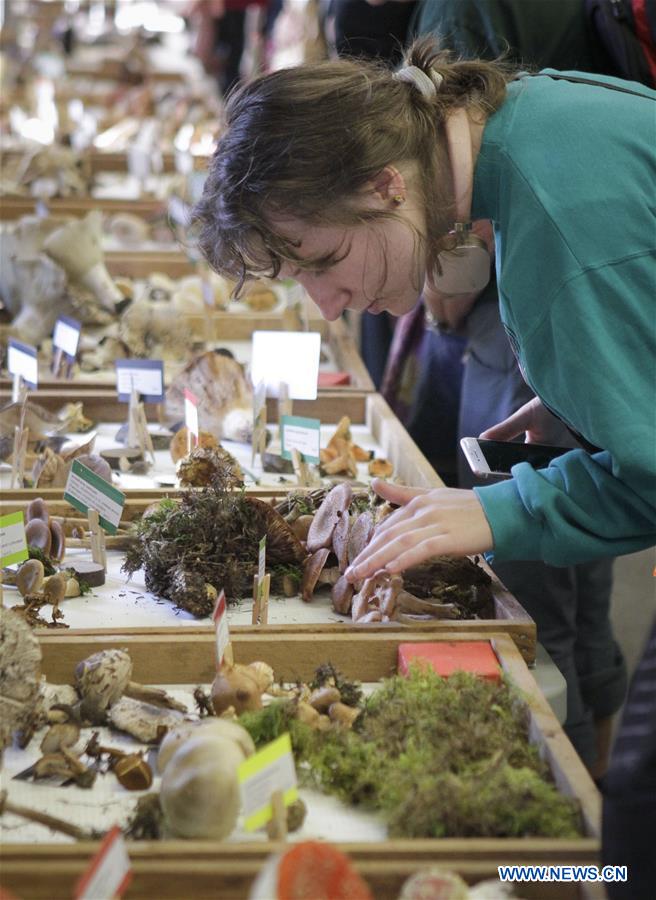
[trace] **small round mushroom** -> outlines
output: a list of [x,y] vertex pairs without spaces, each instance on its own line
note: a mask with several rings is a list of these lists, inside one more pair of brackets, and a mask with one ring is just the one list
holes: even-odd
[[340,691],[335,687],[331,685],[327,685],[317,689],[310,694],[309,703],[313,708],[320,712],[324,712],[332,705],[339,702],[341,699]]
[[40,560],[32,559],[27,561],[19,568],[16,578],[16,585],[20,593],[24,598],[40,591],[44,580],[44,566]]
[[55,607],[64,599],[66,592],[66,583],[68,579],[60,573],[48,577],[44,582],[43,589],[43,597],[46,602],[51,604]]
[[41,550],[47,557],[50,553],[52,542],[52,534],[48,523],[41,519],[32,519],[27,524],[25,528],[25,534],[27,545],[35,547]]
[[39,497],[33,500],[28,504],[26,512],[26,521],[28,522],[34,519],[40,519],[47,523],[49,520],[49,514],[46,501],[43,498]]
[[229,665],[224,663],[215,677],[211,690],[211,696],[216,714],[219,716],[231,707],[234,707],[236,714],[240,715],[244,711],[262,709],[262,693],[256,674],[247,666],[239,664]]
[[78,580],[74,577],[69,577],[66,582],[65,594],[65,598],[72,598],[80,596],[81,592],[80,587]]
[[348,706],[340,702],[331,705],[328,710],[328,715],[332,722],[341,727],[347,728],[351,728],[353,724],[360,714],[360,710],[354,707]]

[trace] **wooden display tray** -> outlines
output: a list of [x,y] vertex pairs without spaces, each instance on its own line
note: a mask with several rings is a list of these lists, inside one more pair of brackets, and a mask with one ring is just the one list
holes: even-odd
[[[49,212],[54,215],[82,217],[94,209],[98,209],[107,214],[126,212],[149,219],[161,214],[167,215],[167,200],[144,197],[138,199],[96,198],[86,197],[50,198],[46,202]],[[0,198],[0,220],[14,220],[26,215],[35,214],[39,199],[31,196],[5,195]]]
[[[357,404],[364,407],[364,416],[350,419],[353,426],[364,425],[378,446],[380,453],[393,464],[395,477],[405,484],[421,487],[443,487],[443,482],[394,414],[382,396],[378,394],[356,395]],[[316,401],[307,401],[307,406],[301,406],[300,401],[294,403],[293,414],[309,414],[321,419],[322,424],[335,423],[345,414],[343,401],[339,398],[334,401],[334,393],[325,407],[320,396]],[[100,421],[121,423],[127,419],[127,404],[120,404],[114,399],[107,398],[107,407],[102,405],[103,399],[98,399],[95,405],[89,401],[92,392],[78,394],[83,403],[83,411],[88,414],[97,413]],[[35,496],[42,496],[50,502],[62,499],[63,489],[4,489],[0,505],[0,510],[10,511],[8,507],[16,508]],[[165,495],[174,496],[175,490],[159,488],[126,491],[130,499],[140,498],[149,503]],[[30,393],[36,402],[56,408],[70,398],[54,391]],[[297,488],[293,483],[285,485],[259,486],[253,491],[260,496],[277,497]],[[100,414],[117,411],[120,406],[120,414],[114,418]],[[277,412],[272,411],[269,423],[277,423]],[[157,407],[150,406],[146,409],[152,413]],[[334,411],[338,414],[332,417],[329,413]],[[80,441],[84,440],[85,435],[80,435]]]
[[[349,678],[373,682],[394,672],[400,642],[490,640],[504,670],[520,692],[528,708],[530,741],[538,744],[560,791],[580,801],[584,837],[572,840],[541,838],[504,839],[462,838],[382,841],[338,844],[353,860],[378,900],[396,899],[404,879],[419,869],[438,864],[456,870],[470,882],[496,877],[498,864],[597,864],[599,854],[600,796],[508,635],[428,635],[424,632],[404,634],[300,635],[292,633],[272,635],[257,632],[232,635],[235,659],[244,664],[261,658],[273,666],[276,676],[290,680],[310,676],[319,662],[328,659]],[[252,881],[267,857],[282,846],[263,839],[261,843],[223,843],[200,841],[137,842],[129,844],[133,875],[125,900],[160,898],[247,898]],[[134,678],[146,683],[208,683],[214,674],[215,639],[213,634],[141,635],[100,636],[91,632],[84,635],[70,635],[64,641],[53,635],[41,636],[44,675],[53,682],[70,682],[75,664],[86,655],[107,647],[127,647],[134,662]],[[53,900],[72,896],[74,882],[87,867],[97,843],[72,844],[4,844],[0,850],[2,885],[25,900]],[[584,896],[579,884],[526,884],[520,886],[521,897],[561,900]]]

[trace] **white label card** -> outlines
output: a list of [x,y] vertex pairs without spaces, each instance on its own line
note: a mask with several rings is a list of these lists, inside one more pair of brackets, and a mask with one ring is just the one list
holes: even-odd
[[53,346],[58,349],[71,358],[76,357],[81,331],[81,323],[69,317],[62,316],[57,319],[53,334]]
[[131,865],[125,841],[119,827],[115,826],[106,836],[98,852],[94,857],[87,871],[82,877],[78,883],[74,894],[75,900],[105,900],[109,898],[121,897],[125,891],[132,877]]
[[163,362],[159,360],[133,359],[116,360],[117,395],[120,401],[129,402],[131,398],[133,389],[146,402],[158,403],[164,401],[164,377]]
[[321,344],[321,335],[317,332],[257,331],[253,333],[251,372],[253,384],[265,381],[268,396],[277,397],[281,381],[289,386],[289,398],[293,400],[314,400],[317,396],[317,390]]
[[264,580],[266,565],[266,535],[264,535],[260,541],[259,545],[258,564],[258,578],[260,583]]
[[250,831],[262,827],[271,817],[271,796],[276,791],[281,791],[285,799],[285,805],[289,805],[297,796],[297,778],[291,744],[290,735],[285,733],[239,765],[239,779],[241,784],[242,806],[245,828]]
[[10,339],[8,345],[8,372],[14,376],[18,375],[30,386],[35,389],[38,385],[38,370],[37,351],[36,347],[28,345],[14,339]]

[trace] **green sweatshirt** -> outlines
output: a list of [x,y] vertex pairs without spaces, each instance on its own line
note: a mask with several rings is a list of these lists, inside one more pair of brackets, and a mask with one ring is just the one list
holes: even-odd
[[590,455],[581,450],[571,451],[538,472],[526,463],[513,467],[512,480],[476,489],[494,535],[494,560],[540,559],[559,566],[635,551],[656,544],[656,151],[656,93],[643,86],[594,75],[594,80],[632,87],[645,97],[542,77],[526,77],[509,85],[507,100],[486,125],[475,172],[472,217],[493,219],[501,316],[528,384],[551,410],[603,452]]

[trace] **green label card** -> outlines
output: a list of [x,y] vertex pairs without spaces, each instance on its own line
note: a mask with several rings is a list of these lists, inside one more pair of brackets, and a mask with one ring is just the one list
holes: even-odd
[[282,416],[280,421],[281,433],[281,456],[288,460],[292,459],[292,450],[298,450],[305,462],[318,464],[320,460],[319,454],[320,450],[320,420],[316,419],[294,416]]
[[27,560],[29,555],[26,541],[23,511],[19,511],[0,517],[0,566],[7,566]]
[[96,509],[99,514],[99,522],[102,528],[109,534],[115,534],[120,521],[125,501],[125,495],[98,475],[75,459],[68,477],[64,494],[64,499],[79,511],[86,515],[90,509]]

